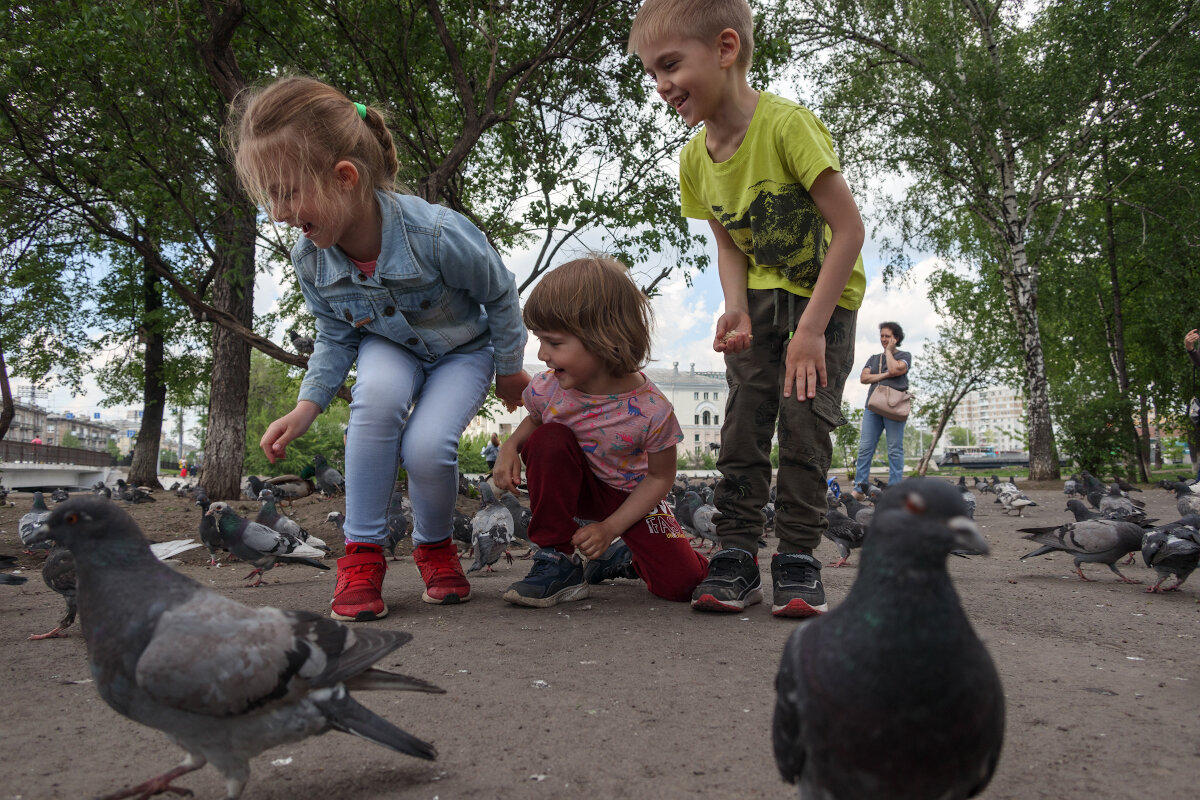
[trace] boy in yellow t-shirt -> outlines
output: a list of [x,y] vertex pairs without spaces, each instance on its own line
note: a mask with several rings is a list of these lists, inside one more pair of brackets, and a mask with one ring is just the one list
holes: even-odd
[[736,612],[763,599],[757,555],[771,479],[770,449],[777,425],[780,452],[776,504],[777,553],[772,557],[772,614],[783,617],[808,617],[827,610],[818,560],[812,554],[826,527],[826,475],[833,455],[829,432],[846,421],[840,411],[841,392],[851,367],[857,311],[866,286],[860,251],[865,233],[858,208],[842,175],[829,132],[811,112],[795,103],[751,88],[746,78],[753,47],[753,18],[746,0],[646,0],[630,29],[629,51],[638,54],[660,95],[690,126],[705,125],[681,152],[680,177],[683,215],[709,220],[716,242],[725,309],[716,326],[714,349],[725,354],[729,391],[718,467],[723,475],[715,494],[721,550],[711,558],[709,576],[693,593],[694,610]]

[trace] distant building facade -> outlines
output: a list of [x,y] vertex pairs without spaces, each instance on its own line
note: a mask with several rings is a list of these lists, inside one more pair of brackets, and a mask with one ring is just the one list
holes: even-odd
[[45,434],[48,411],[38,406],[26,404],[21,402],[14,402],[15,414],[8,431],[5,436],[6,441],[22,443],[30,443],[35,436],[41,438],[46,443]]
[[120,430],[116,424],[82,416],[49,412],[45,418],[45,427],[41,437],[46,446],[64,446],[64,439],[69,433],[76,438],[71,446],[99,452],[107,452],[109,440],[119,443],[119,434]]
[[[970,432],[970,445],[992,445],[996,450],[1011,451],[1027,451],[1026,403],[1022,393],[1007,386],[994,386],[969,392],[958,405],[950,421],[951,426],[964,428]],[[950,446],[944,442],[942,446]]]
[[[679,454],[699,454],[713,449],[710,445],[719,447],[721,426],[728,389],[724,372],[697,372],[693,364],[688,371],[680,371],[677,361],[671,368],[645,368],[644,373],[663,393],[672,404],[685,438],[678,446]],[[511,434],[526,416],[525,408],[520,408],[514,413],[501,409],[493,420],[478,416],[467,426],[465,435],[498,433],[503,439]],[[526,364],[524,369],[532,375],[546,370],[543,364]]]

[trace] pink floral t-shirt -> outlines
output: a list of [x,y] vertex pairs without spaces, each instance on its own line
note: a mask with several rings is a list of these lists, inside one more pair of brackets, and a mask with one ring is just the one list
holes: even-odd
[[606,395],[591,395],[560,387],[552,369],[534,376],[524,392],[524,404],[530,415],[544,423],[557,422],[571,429],[597,477],[607,484],[625,491],[632,491],[648,472],[648,454],[667,450],[684,438],[670,402],[647,377],[641,387],[626,393]]

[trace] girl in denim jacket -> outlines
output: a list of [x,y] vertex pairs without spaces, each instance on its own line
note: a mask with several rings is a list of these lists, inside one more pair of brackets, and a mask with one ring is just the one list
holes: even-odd
[[514,278],[478,228],[454,211],[396,191],[397,155],[383,116],[317,80],[289,76],[241,97],[229,125],[237,172],[246,189],[277,220],[302,231],[291,253],[306,305],[316,318],[317,337],[295,409],[269,425],[259,444],[271,462],[284,456],[287,444],[303,434],[331,401],[356,361],[358,365],[346,442],[346,555],[339,560],[331,617],[344,620],[377,620],[388,612],[380,592],[386,566],[381,546],[386,536],[386,513],[400,461],[407,471],[414,518],[414,558],[425,584],[422,600],[438,604],[466,602],[471,592],[450,537],[457,489],[457,446],[461,434],[482,405],[495,373],[496,395],[514,409],[530,377],[521,369],[526,338]]

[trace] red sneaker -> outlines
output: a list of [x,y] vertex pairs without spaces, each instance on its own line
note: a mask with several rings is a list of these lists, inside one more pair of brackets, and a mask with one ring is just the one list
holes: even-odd
[[423,601],[433,604],[453,604],[465,602],[470,599],[470,587],[458,557],[457,549],[452,539],[448,538],[441,542],[418,544],[413,551],[413,558],[426,585],[426,589],[422,596]]
[[338,620],[351,621],[367,621],[379,619],[387,615],[388,610],[381,597],[381,589],[387,566],[381,545],[347,542],[346,555],[337,561],[337,581],[331,605],[331,617]]

